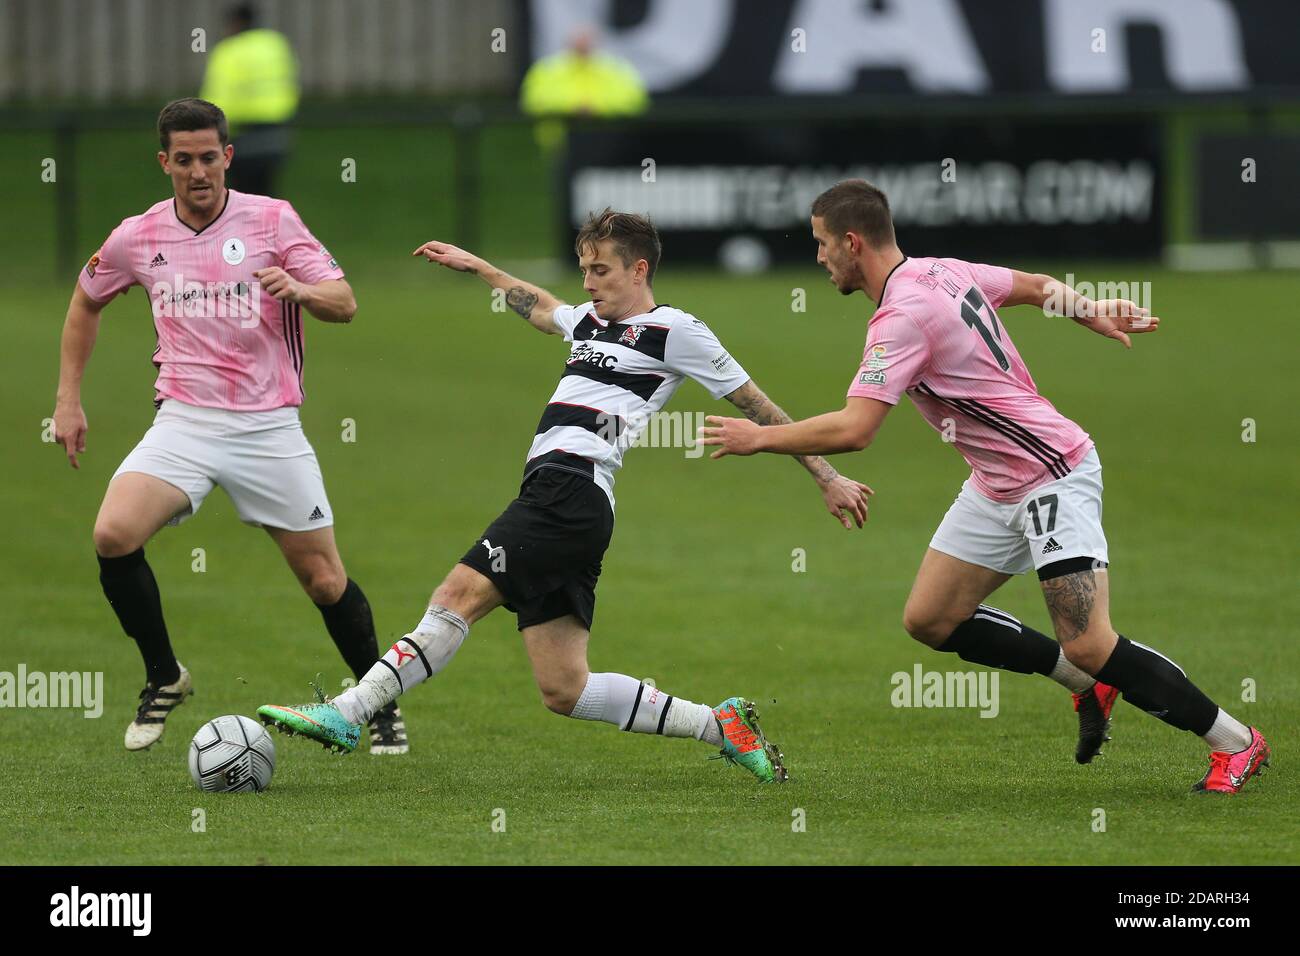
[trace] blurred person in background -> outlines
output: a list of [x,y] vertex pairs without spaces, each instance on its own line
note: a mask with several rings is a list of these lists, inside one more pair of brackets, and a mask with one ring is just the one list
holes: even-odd
[[275,196],[275,178],[288,153],[290,142],[289,124],[297,110],[299,95],[297,62],[286,36],[274,30],[256,27],[257,13],[252,4],[237,4],[227,12],[227,37],[212,48],[199,97],[220,107],[228,118],[235,148],[230,174],[231,183],[244,193]]
[[649,99],[643,81],[634,67],[625,60],[597,50],[598,33],[593,26],[581,26],[574,31],[565,50],[537,60],[526,72],[521,87],[521,109],[529,115],[541,119],[536,128],[537,142],[549,154],[563,144],[565,136],[563,118],[582,117],[602,117],[607,118],[639,115],[647,110]]

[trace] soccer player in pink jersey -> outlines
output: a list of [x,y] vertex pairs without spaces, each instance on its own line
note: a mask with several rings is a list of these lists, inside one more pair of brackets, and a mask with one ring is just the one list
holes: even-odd
[[[160,165],[172,182],[174,196],[121,223],[88,262],[75,289],[63,329],[54,433],[76,469],[88,426],[80,401],[80,386],[106,303],[135,284],[145,287],[159,343],[154,354],[157,415],[151,428],[118,468],[107,489],[93,530],[102,587],[125,632],[138,643],[148,678],[124,741],[128,750],[146,749],[162,737],[165,717],[193,691],[190,674],[174,657],[155,578],[144,556],[144,544],[166,524],[177,524],[196,512],[216,484],[226,489],[242,521],[266,528],[323,617],[327,630],[358,678],[378,656],[371,610],[359,586],[348,578],[334,542],[332,513],[316,456],[301,427],[297,409],[304,399],[302,311],[328,323],[349,323],[357,309],[353,293],[337,263],[307,229],[289,202],[228,190],[224,176],[233,156],[223,112],[206,100],[184,99],[168,104],[159,115]],[[395,708],[371,720],[372,753],[406,752],[405,729]]]
[[[865,351],[843,409],[794,423],[761,427],[750,421],[709,416],[703,441],[719,447],[712,458],[761,452],[826,455],[864,449],[905,391],[925,419],[960,451],[973,470],[930,542],[902,616],[904,627],[918,642],[981,665],[1047,676],[1072,691],[1080,726],[1076,761],[1089,763],[1107,739],[1111,706],[1121,692],[1129,702],[1172,726],[1201,736],[1211,748],[1210,768],[1193,790],[1235,793],[1269,761],[1270,748],[1257,729],[1245,726],[1211,701],[1175,663],[1151,648],[1116,633],[1109,620],[1108,553],[1102,526],[1102,469],[1092,440],[1077,424],[1061,415],[1038,391],[996,309],[1031,303],[1131,347],[1130,334],[1156,330],[1159,320],[1126,299],[1093,301],[1048,276],[951,259],[909,258],[898,249],[886,195],[866,181],[851,179],[818,196],[810,212],[818,259],[842,295],[862,291],[878,305],[868,329]],[[1054,641],[984,601],[1009,578],[1036,568],[1058,641]]]

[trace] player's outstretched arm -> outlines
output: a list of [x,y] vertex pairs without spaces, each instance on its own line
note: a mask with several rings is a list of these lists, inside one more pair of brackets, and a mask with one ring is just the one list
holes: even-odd
[[702,443],[719,447],[710,457],[719,458],[729,454],[746,456],[761,452],[806,455],[824,455],[861,450],[867,447],[892,406],[879,400],[859,397],[849,397],[844,409],[789,424],[761,427],[751,421],[707,415],[708,426],[702,429]]
[[1149,310],[1125,299],[1094,300],[1077,292],[1070,286],[1046,274],[1032,274],[1011,270],[1013,278],[1011,293],[1004,302],[1004,306],[1027,304],[1033,305],[1051,314],[1071,317],[1077,323],[1106,337],[1118,340],[1127,348],[1131,348],[1130,333],[1154,332],[1159,327],[1160,318],[1150,315]]
[[411,255],[425,257],[428,261],[437,263],[456,271],[468,272],[477,275],[493,288],[505,291],[505,304],[540,331],[547,334],[558,334],[559,330],[553,320],[554,309],[566,304],[544,289],[514,277],[477,256],[450,244],[430,240],[417,248]]
[[63,447],[72,467],[79,468],[77,454],[85,452],[85,435],[88,427],[81,401],[81,381],[96,340],[104,304],[91,299],[78,282],[75,288],[68,310],[61,338],[60,369],[54,416],[55,441]]
[[299,282],[281,267],[269,267],[257,270],[253,274],[263,288],[279,301],[289,301],[299,304],[318,320],[331,323],[346,323],[351,321],[357,310],[357,303],[349,283],[343,279],[332,279],[313,284]]
[[[819,456],[795,454],[794,458],[812,475],[821,491],[828,510],[846,529],[850,528],[850,515],[860,529],[867,518],[868,497],[875,492],[866,485],[838,474],[831,464]],[[734,405],[752,422],[760,426],[785,425],[793,421],[788,414],[768,398],[752,379],[724,397]]]

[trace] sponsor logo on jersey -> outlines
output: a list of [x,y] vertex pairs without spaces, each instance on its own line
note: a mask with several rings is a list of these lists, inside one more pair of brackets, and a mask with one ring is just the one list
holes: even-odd
[[101,260],[98,251],[90,258],[85,268],[86,273],[93,278],[95,275],[95,271]]
[[611,371],[617,367],[618,361],[617,356],[608,354],[596,348],[587,342],[575,343],[566,365],[587,364]]
[[867,372],[863,371],[860,375],[858,383],[864,385],[886,385],[886,374],[882,371],[875,371]]
[[166,265],[167,261],[162,253],[158,252],[150,263],[150,268],[154,268]]
[[710,360],[711,364],[717,372],[722,373],[730,366],[733,361],[732,357],[728,353],[724,351]]
[[219,318],[234,317],[245,319],[259,315],[259,296],[254,295],[252,287],[246,282],[212,282],[205,284],[186,280],[182,273],[178,273],[171,277],[174,283],[159,277],[150,288],[153,313],[156,318],[167,317]]
[[625,329],[620,336],[618,340],[618,344],[635,347],[646,327],[643,325],[633,325]]

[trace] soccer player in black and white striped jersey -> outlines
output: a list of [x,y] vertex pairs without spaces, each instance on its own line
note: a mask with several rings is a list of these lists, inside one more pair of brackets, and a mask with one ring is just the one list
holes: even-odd
[[[428,612],[415,630],[398,641],[357,685],[329,703],[259,709],[265,721],[346,750],[355,745],[356,727],[407,690],[443,669],[461,645],[471,625],[501,605],[515,612],[545,705],[560,715],[611,723],[624,730],[704,740],[766,782],[786,776],[778,750],[764,740],[751,704],[736,696],[715,707],[690,702],[620,673],[590,673],[586,656],[600,564],[613,530],[614,474],[651,415],[662,409],[685,378],[697,380],[714,398],[725,397],[760,425],[787,423],[790,417],[770,401],[704,323],[687,312],[654,301],[652,283],[661,252],[658,234],[647,218],[608,210],[591,218],[579,234],[575,247],[590,302],[567,306],[549,292],[512,277],[470,253],[442,242],[427,242],[414,253],[454,270],[473,273],[504,293],[508,306],[544,334],[559,334],[572,343],[560,381],[543,414],[526,459],[520,496],[494,521],[433,594]],[[817,456],[794,456],[814,477],[829,511],[847,529],[865,522],[871,488],[837,474],[830,464]]]

